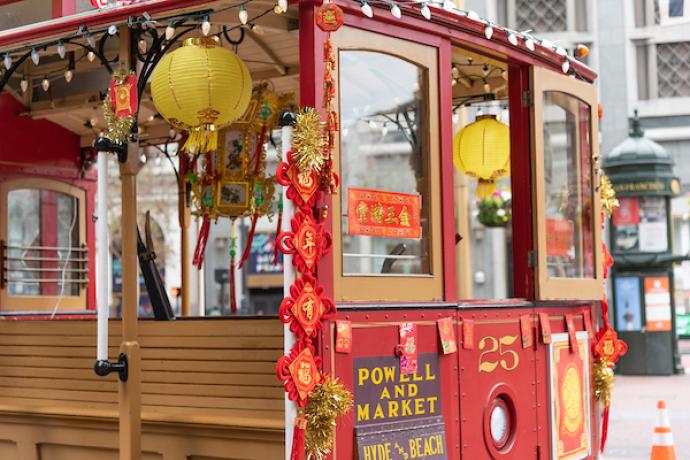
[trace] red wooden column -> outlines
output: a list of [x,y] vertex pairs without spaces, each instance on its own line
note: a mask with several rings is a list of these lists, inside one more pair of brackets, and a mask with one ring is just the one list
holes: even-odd
[[52,0],[52,17],[57,18],[76,14],[76,0]]

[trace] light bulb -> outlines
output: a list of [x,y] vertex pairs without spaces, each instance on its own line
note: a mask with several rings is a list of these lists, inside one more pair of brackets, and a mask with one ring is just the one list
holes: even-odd
[[73,75],[73,71],[69,69],[68,68],[65,72],[64,76],[67,83],[69,83],[72,81]]
[[458,68],[456,66],[452,66],[451,73],[452,71],[452,75],[454,78],[458,78],[460,76],[460,72]]
[[262,27],[261,27],[257,24],[253,24],[252,27],[252,31],[258,35],[263,36],[265,32],[264,31]]
[[279,5],[276,4],[273,9],[273,12],[278,15],[282,14],[284,12]]
[[491,92],[491,88],[488,82],[484,82],[483,88],[485,93],[487,93]]
[[278,5],[282,11],[282,12],[286,12],[288,8],[288,0],[278,0]]
[[516,34],[512,33],[508,33],[508,42],[514,46],[518,46],[518,38]]
[[95,48],[96,46],[96,42],[95,38],[92,34],[87,32],[86,39],[88,44],[91,48]]
[[393,3],[391,6],[390,11],[392,15],[393,16],[398,19],[402,18],[401,17],[401,11],[397,4]]
[[371,18],[373,17],[373,11],[370,5],[366,2],[362,2],[361,9],[362,12],[366,17]]
[[534,40],[530,37],[528,37],[525,41],[525,45],[530,51],[534,51],[535,49],[535,44]]
[[374,120],[370,120],[368,124],[371,129],[376,129],[377,127],[377,125],[375,121]]
[[384,123],[381,131],[382,135],[382,137],[385,137],[387,135],[388,131],[388,127],[386,123]]
[[457,78],[453,78],[452,81],[452,86],[456,86],[458,82],[458,79]]
[[[141,163],[145,163],[147,162],[147,158],[145,154],[143,152],[140,156],[140,161]],[[140,127],[140,132],[142,131]]]
[[565,48],[558,46],[556,49],[556,53],[561,56],[567,56],[567,52],[565,49]]
[[487,76],[490,72],[489,66],[487,64],[484,64],[483,68],[482,66],[482,72],[485,78]]
[[42,89],[47,92],[50,87],[50,82],[48,78],[46,77],[43,78],[41,85]]
[[570,63],[568,59],[565,59],[562,64],[561,68],[563,72],[564,73],[568,73],[568,72],[570,68]]
[[65,58],[66,51],[65,46],[63,41],[59,41],[57,47],[57,52],[60,58],[63,59]]
[[485,29],[484,32],[485,36],[487,39],[491,39],[493,35],[494,30],[490,23],[488,24]]
[[553,44],[548,40],[545,39],[541,41],[541,45],[546,48],[552,49],[553,48]]
[[467,17],[473,20],[477,21],[481,20],[480,16],[475,11],[471,10],[467,12]]
[[451,0],[444,0],[443,7],[444,9],[449,11],[453,11],[456,7],[455,3]]
[[244,5],[241,5],[239,9],[239,18],[240,21],[243,25],[247,24],[248,18],[248,13]]
[[174,139],[175,138],[177,133],[176,130],[171,128],[169,131],[169,137],[170,139]]
[[146,41],[143,38],[138,41],[138,47],[141,53],[146,53],[147,51],[147,45]]
[[108,34],[111,36],[117,35],[118,29],[116,25],[110,25],[108,28]]
[[38,52],[35,48],[32,48],[31,53],[31,59],[34,64],[35,65],[39,65],[40,60],[40,56]]
[[6,52],[4,59],[4,65],[7,71],[8,70],[12,67],[12,59],[8,52],[7,54]]
[[29,84],[27,79],[25,77],[21,79],[20,86],[22,93],[26,93],[26,92],[28,89]]
[[95,58],[95,53],[93,51],[89,51],[87,55],[87,58],[89,62],[93,62]]
[[422,15],[426,20],[430,20],[431,18],[431,11],[427,4],[428,3],[424,3],[420,9],[420,11]]
[[209,32],[210,34],[211,24],[208,17],[209,16],[205,17],[201,25],[201,29],[204,36],[208,36]]
[[175,34],[175,27],[171,24],[166,27],[165,34],[165,39],[169,41],[173,39]]

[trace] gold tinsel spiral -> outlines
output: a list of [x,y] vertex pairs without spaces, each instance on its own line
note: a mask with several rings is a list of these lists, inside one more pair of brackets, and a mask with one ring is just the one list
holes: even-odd
[[616,208],[619,207],[619,201],[616,197],[616,193],[608,176],[601,172],[600,177],[600,200],[602,205],[602,209],[610,218]]
[[135,121],[135,116],[117,117],[112,107],[110,96],[108,93],[105,98],[103,104],[103,112],[105,123],[107,128],[106,137],[115,143],[122,144],[126,142],[130,135]]
[[292,139],[292,143],[294,150],[293,159],[300,171],[312,171],[320,172],[324,165],[327,159],[324,154],[326,145],[323,133],[321,117],[318,112],[310,108],[306,108],[297,113]]
[[594,364],[594,392],[597,400],[603,403],[604,407],[610,407],[612,392],[614,384],[614,379],[613,364],[608,360],[603,358],[598,360]]
[[326,375],[324,382],[316,387],[314,391],[309,397],[308,403],[304,409],[303,414],[307,422],[305,438],[305,450],[309,459],[322,460],[330,453],[336,426],[336,419],[349,411],[352,406],[352,394],[336,379]]

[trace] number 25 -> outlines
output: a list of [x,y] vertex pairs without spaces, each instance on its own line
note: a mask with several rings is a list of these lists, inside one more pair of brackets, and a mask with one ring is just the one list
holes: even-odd
[[[484,336],[479,343],[479,350],[484,351],[480,354],[479,361],[479,372],[493,373],[499,366],[507,371],[512,371],[519,365],[519,357],[516,351],[510,349],[506,350],[504,347],[510,346],[517,341],[518,336],[503,336],[499,338],[491,336]],[[501,359],[492,361],[488,355],[498,352]],[[505,357],[512,356],[512,363],[509,365]]]

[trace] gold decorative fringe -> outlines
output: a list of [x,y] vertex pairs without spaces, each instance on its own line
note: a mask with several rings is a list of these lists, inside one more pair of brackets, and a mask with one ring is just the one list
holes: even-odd
[[192,154],[196,154],[213,151],[217,150],[218,144],[218,133],[214,125],[205,125],[192,129],[189,132],[188,138],[183,149]]
[[607,175],[605,175],[602,170],[600,174],[600,198],[602,209],[608,217],[611,217],[615,209],[615,208],[619,207],[619,201],[616,197],[616,193]]
[[352,406],[352,394],[336,379],[326,375],[324,382],[316,387],[311,395],[303,412],[303,416],[307,421],[305,441],[305,450],[308,458],[318,460],[324,459],[331,452],[336,425],[336,419],[349,411]]
[[103,104],[103,113],[107,130],[106,137],[115,143],[120,144],[126,143],[131,133],[135,120],[135,116],[117,117],[112,107],[110,95],[108,94],[105,98]]
[[320,116],[318,112],[311,108],[307,108],[298,112],[293,132],[292,143],[294,149],[293,158],[300,171],[312,171],[320,172],[327,160],[325,153],[326,143],[323,132],[323,124]]
[[611,400],[614,383],[614,379],[613,364],[608,360],[603,358],[598,360],[594,363],[594,393],[597,400],[603,403],[604,407],[609,407]]

